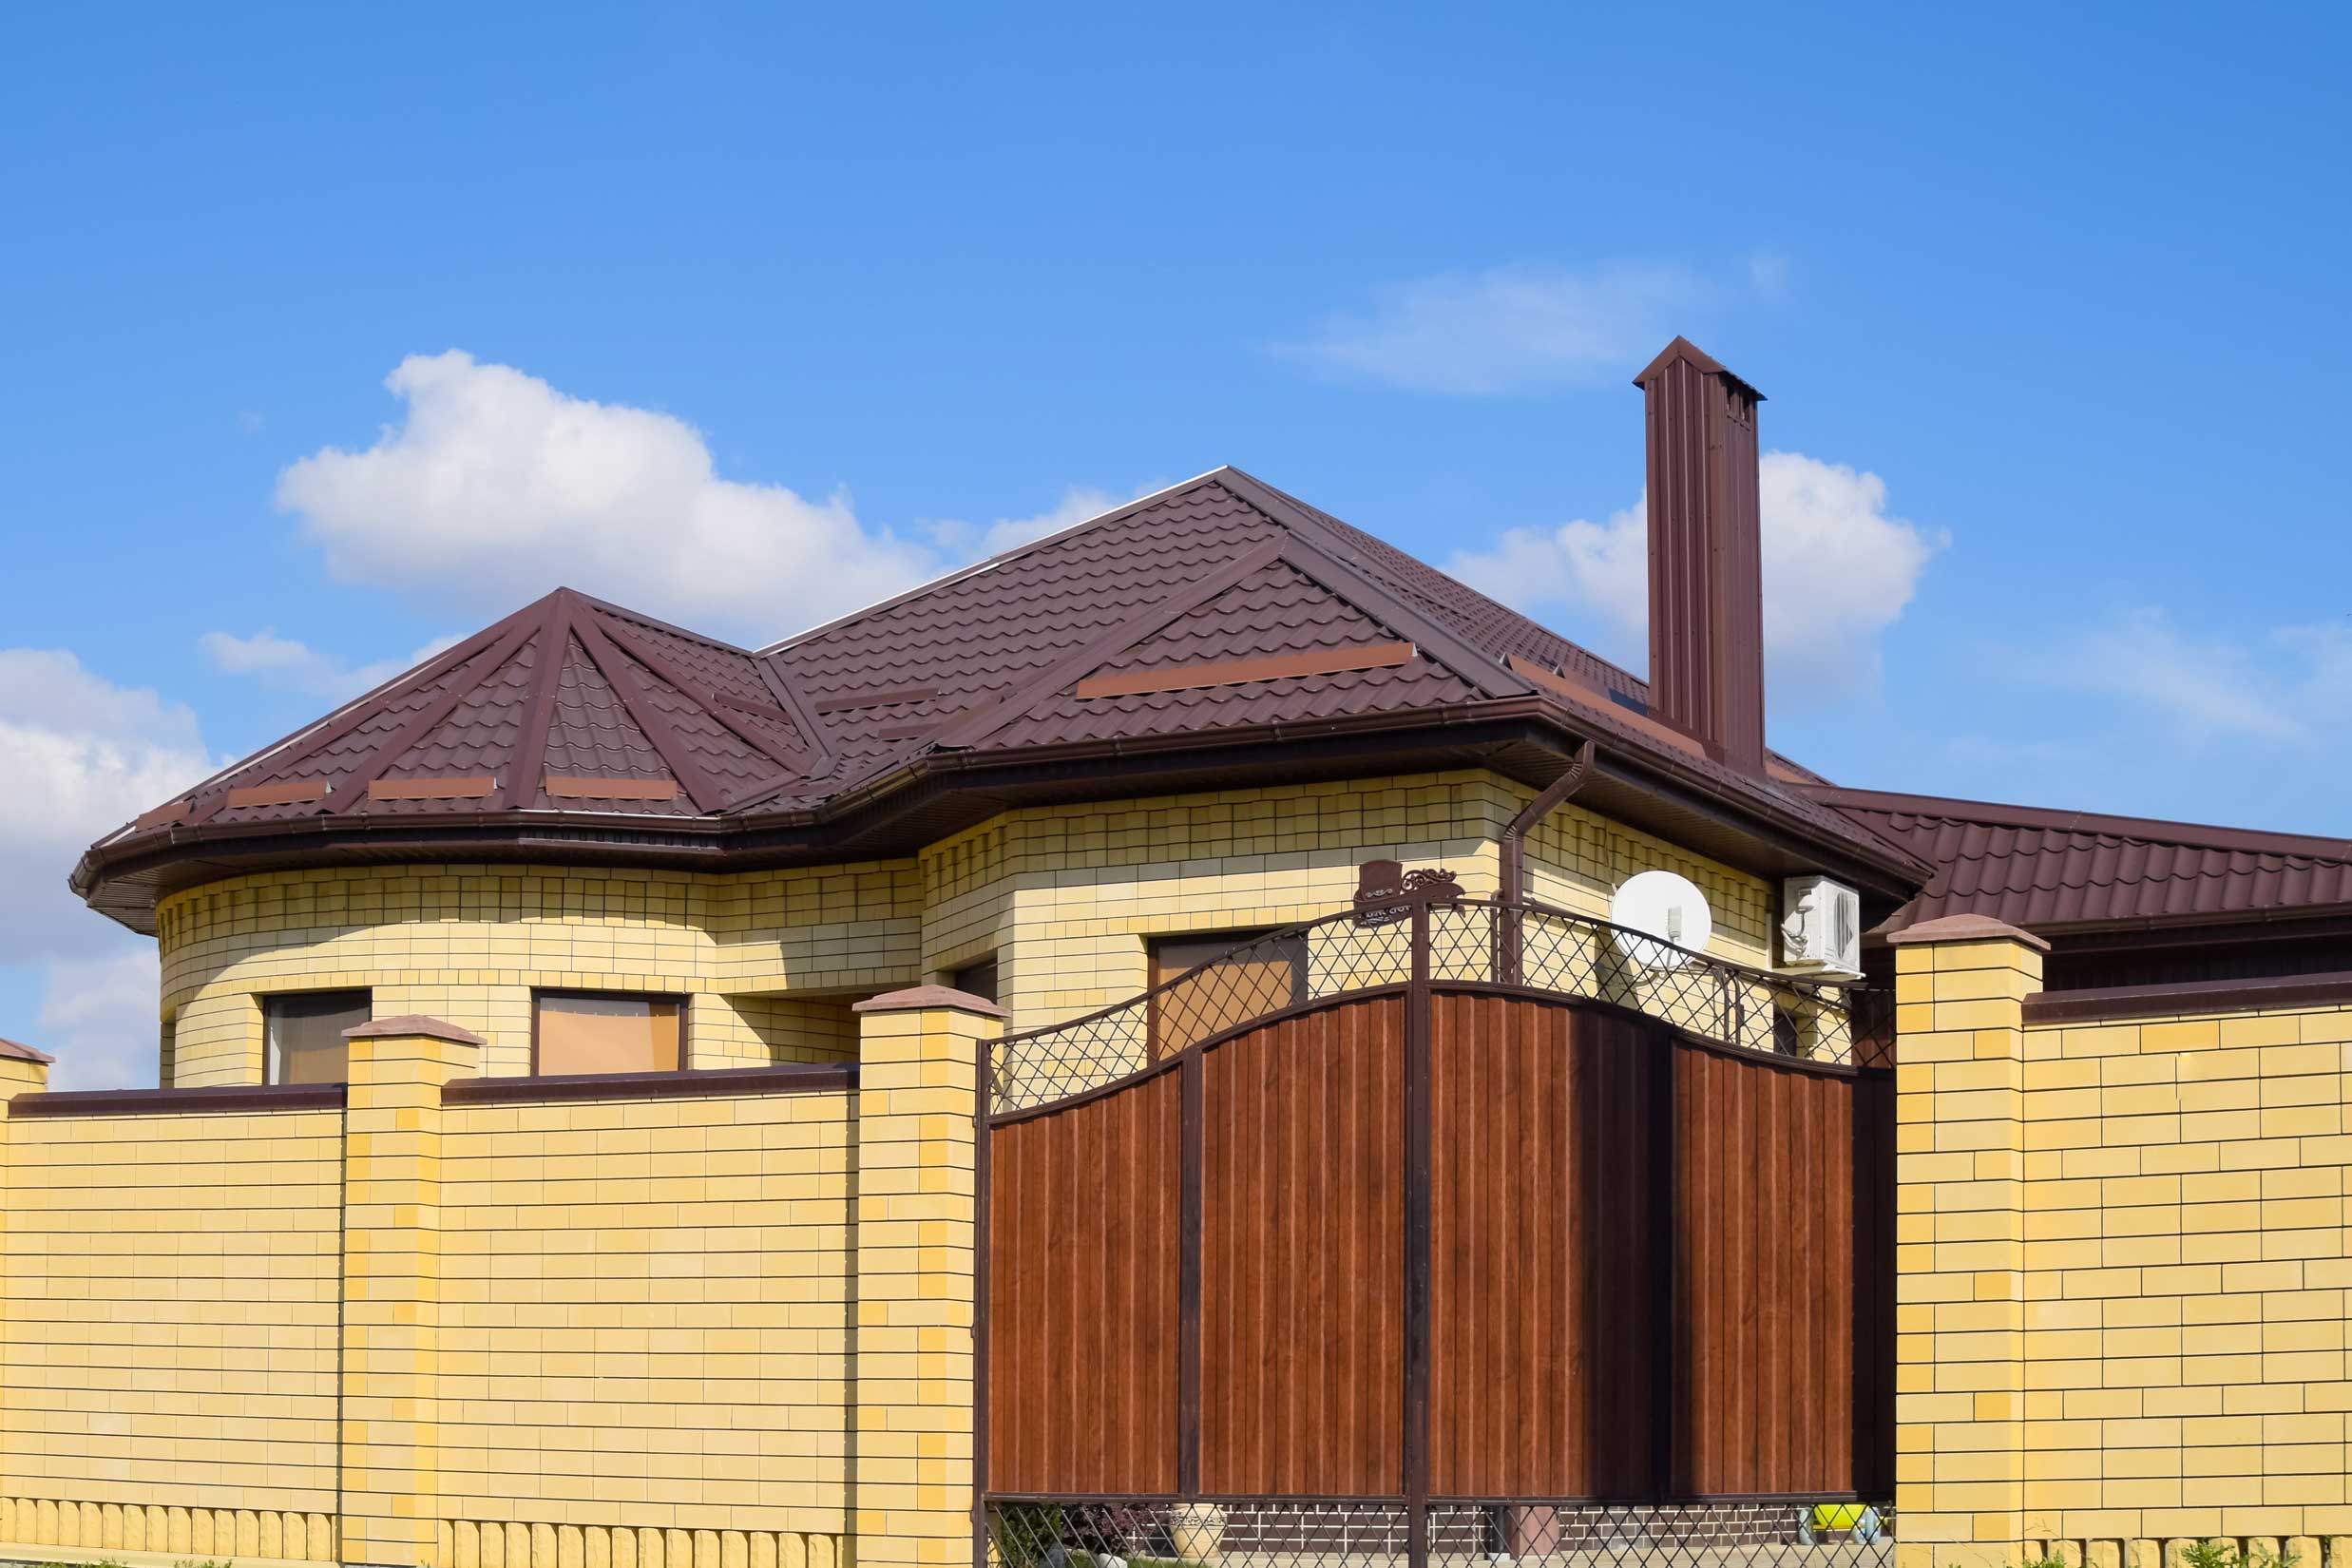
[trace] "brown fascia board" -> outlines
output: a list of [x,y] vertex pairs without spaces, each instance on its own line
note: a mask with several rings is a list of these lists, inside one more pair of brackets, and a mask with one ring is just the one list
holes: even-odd
[[2352,840],[2271,832],[1901,793],[1797,784],[1812,800],[1832,807],[2043,830],[2110,835],[2202,848],[2304,856],[2352,862]]
[[91,895],[103,881],[201,857],[232,866],[239,860],[355,851],[367,858],[582,859],[672,865],[713,870],[821,862],[907,851],[907,845],[891,849],[892,820],[907,820],[941,793],[971,794],[978,813],[973,820],[1020,803],[1019,797],[1049,781],[1070,798],[1113,798],[1167,773],[1254,768],[1277,777],[1288,764],[1280,753],[1347,742],[1349,770],[1379,771],[1383,756],[1413,749],[1406,741],[1423,737],[1466,750],[1506,744],[1507,733],[1564,755],[1600,728],[1603,750],[1595,773],[1732,833],[1780,857],[1817,865],[1875,892],[1907,898],[1929,870],[1910,857],[1868,856],[1867,846],[1827,840],[1815,826],[1742,789],[1734,794],[1697,774],[1681,774],[1667,761],[1612,742],[1603,726],[1591,726],[1543,694],[1392,713],[1272,724],[1201,734],[1073,743],[1004,752],[929,752],[889,760],[870,779],[848,787],[818,807],[748,813],[722,818],[547,811],[434,813],[429,816],[302,818],[265,824],[170,826],[86,851],[70,880],[75,892],[135,928],[137,911],[110,908]]

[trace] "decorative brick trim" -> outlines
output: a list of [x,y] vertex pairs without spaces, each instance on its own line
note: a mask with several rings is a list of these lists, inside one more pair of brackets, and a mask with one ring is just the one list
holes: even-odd
[[2096,988],[2040,993],[2024,1000],[2024,1017],[2028,1024],[2112,1019],[2240,1012],[2330,1004],[2352,1004],[2352,970],[2328,973]]
[[442,1086],[443,1103],[486,1103],[590,1101],[847,1091],[858,1087],[859,1068],[856,1062],[836,1063],[794,1063],[765,1067],[695,1070],[679,1072],[583,1075],[545,1075],[452,1079]]
[[9,1117],[94,1117],[341,1109],[345,1105],[347,1089],[341,1082],[280,1085],[230,1085],[182,1089],[32,1092],[14,1096],[9,1102]]

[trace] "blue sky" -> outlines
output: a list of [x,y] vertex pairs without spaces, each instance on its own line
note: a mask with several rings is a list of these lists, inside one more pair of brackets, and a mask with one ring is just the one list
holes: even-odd
[[1888,26],[1886,9],[1577,7],[1183,10],[1176,22],[1100,6],[990,18],[957,10],[404,8],[17,14],[0,66],[0,290],[8,326],[1,391],[0,1034],[70,1048],[84,1082],[152,1075],[152,956],[58,890],[74,849],[205,764],[248,752],[440,639],[463,633],[560,581],[747,640],[783,635],[883,584],[1227,461],[1522,600],[1539,617],[1638,667],[1640,408],[1627,376],[1679,330],[1765,389],[1775,743],[1845,782],[2349,834],[2352,526],[2342,471],[2347,23],[2326,9],[1956,8]]

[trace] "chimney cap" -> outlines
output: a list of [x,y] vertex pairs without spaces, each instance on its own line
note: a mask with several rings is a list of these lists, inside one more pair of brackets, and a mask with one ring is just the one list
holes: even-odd
[[1677,335],[1634,380],[1634,385],[1645,387],[1671,364],[1678,360],[1687,362],[1704,373],[1719,375],[1739,388],[1754,402],[1767,400],[1759,390],[1698,348],[1686,337]]

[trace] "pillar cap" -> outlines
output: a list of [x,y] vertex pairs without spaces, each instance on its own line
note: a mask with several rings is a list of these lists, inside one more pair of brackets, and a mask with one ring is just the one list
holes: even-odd
[[1889,945],[2006,940],[2047,952],[2051,944],[2027,930],[1981,914],[1960,913],[1924,921],[1887,935]]
[[940,985],[925,985],[878,995],[854,1004],[851,1010],[855,1013],[911,1011],[937,1008],[952,1008],[1000,1020],[1008,1017],[1006,1008],[973,994]]
[[0,1058],[24,1061],[47,1064],[54,1063],[55,1058],[49,1054],[13,1041],[0,1039]]
[[422,1037],[487,1048],[488,1042],[483,1037],[442,1020],[426,1015],[403,1015],[376,1020],[341,1031],[346,1040],[401,1037]]

